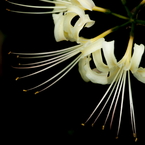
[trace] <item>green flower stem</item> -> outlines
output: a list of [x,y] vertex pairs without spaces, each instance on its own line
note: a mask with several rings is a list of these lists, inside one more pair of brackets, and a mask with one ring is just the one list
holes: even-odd
[[129,21],[121,25],[117,26],[114,27],[108,30],[93,38],[90,40],[93,42],[101,38],[103,38],[113,32],[118,30],[118,29],[127,25],[132,22]]
[[126,11],[129,18],[133,17],[132,16],[132,14],[126,5],[126,0],[121,0],[122,3]]
[[113,12],[108,9],[107,9],[100,7],[95,6],[95,8],[94,6],[92,10],[95,11],[102,12],[108,14],[110,14],[119,18],[127,20],[130,18],[127,17]]
[[137,24],[141,24],[145,25],[145,21],[136,19],[137,20],[135,20]]
[[132,11],[132,12],[135,17],[137,13],[142,6],[145,5],[145,0],[142,0],[139,5],[136,6]]

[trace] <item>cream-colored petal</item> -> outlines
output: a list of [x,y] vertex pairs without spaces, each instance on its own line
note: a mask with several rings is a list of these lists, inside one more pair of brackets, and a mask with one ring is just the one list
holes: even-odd
[[92,10],[93,7],[95,7],[95,5],[93,1],[91,0],[78,0],[79,3],[85,8],[89,10]]
[[103,62],[102,56],[101,49],[98,50],[92,53],[94,63],[97,69],[103,72],[108,72],[109,70],[108,66]]
[[142,56],[144,52],[145,48],[143,44],[137,45],[136,43],[134,46],[134,50],[133,55],[131,61],[131,68],[130,69],[133,73],[136,72],[139,66],[140,62],[142,58]]
[[107,64],[109,68],[111,68],[117,65],[117,63],[114,53],[114,41],[106,42],[105,40],[103,43],[103,51]]
[[132,74],[140,81],[140,82],[145,83],[145,68],[140,67],[135,73]]
[[90,19],[88,15],[86,15],[82,18],[81,16],[75,24],[73,28],[72,26],[72,32],[73,36],[77,41],[78,43],[79,41],[79,35],[80,31],[84,28],[82,27],[88,27],[89,25],[89,27],[93,25],[95,22],[91,20]]
[[87,61],[90,61],[86,58],[88,57],[85,57],[79,61],[78,66],[79,72],[82,78],[85,82],[89,82],[90,81],[87,77],[86,74],[86,70],[84,68],[85,64],[86,66]]
[[64,19],[64,15],[63,17],[62,13],[58,13],[60,14],[54,14],[52,15],[54,22],[55,26],[54,31],[54,35],[57,42],[59,41],[66,40],[67,40],[65,36],[64,35],[63,25]]
[[114,79],[116,76],[118,72],[121,68],[116,65],[115,67],[110,68],[109,73],[107,79],[108,84],[111,84]]
[[[88,60],[84,66],[84,70],[86,71],[85,74],[86,72],[86,76],[91,82],[101,84],[107,84],[108,83],[107,78],[107,74],[109,73],[105,73],[101,72],[101,73],[91,69],[90,66],[90,64]],[[90,60],[89,57],[88,59]]]
[[86,56],[96,51],[97,50],[102,48],[103,43],[105,39],[103,38],[101,38],[96,41],[95,42],[89,41],[83,46],[81,51],[82,53],[82,57]]

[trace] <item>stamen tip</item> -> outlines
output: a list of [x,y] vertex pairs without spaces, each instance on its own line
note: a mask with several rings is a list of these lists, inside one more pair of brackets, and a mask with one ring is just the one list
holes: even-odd
[[6,11],[11,11],[11,10],[6,8]]
[[8,52],[8,55],[12,54],[11,53],[11,52],[12,51]]
[[39,93],[39,91],[38,91],[34,93],[35,95]]
[[138,140],[137,136],[135,139],[135,142],[139,141]]
[[27,90],[23,89],[23,92],[27,92]]
[[19,77],[18,76],[15,80],[17,81],[17,80],[21,78]]
[[118,139],[118,135],[117,137],[114,139]]
[[83,126],[85,126],[85,124],[83,123],[80,124]]
[[19,55],[15,56],[18,58],[19,58]]
[[18,63],[18,65],[21,65],[21,63]]
[[105,126],[103,124],[102,129],[103,131],[105,127]]
[[94,124],[94,123],[92,123],[91,125],[93,128]]

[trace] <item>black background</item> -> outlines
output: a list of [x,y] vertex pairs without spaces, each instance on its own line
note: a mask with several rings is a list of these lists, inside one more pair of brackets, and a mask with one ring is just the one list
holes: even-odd
[[[34,90],[26,93],[22,92],[22,89],[31,87],[48,78],[53,71],[51,70],[37,76],[16,81],[15,78],[24,74],[28,74],[29,70],[22,71],[14,69],[10,66],[16,64],[20,61],[7,53],[10,51],[21,52],[40,52],[61,49],[70,46],[75,45],[75,43],[65,42],[55,42],[53,31],[54,26],[51,14],[45,15],[32,15],[18,14],[5,11],[5,8],[29,11],[30,9],[23,9],[20,7],[7,4],[3,1],[1,12],[1,17],[0,28],[4,34],[5,38],[3,45],[3,73],[1,77],[1,117],[2,123],[1,123],[3,138],[6,143],[18,143],[16,144],[40,142],[38,144],[54,144],[57,142],[65,144],[90,144],[88,145],[97,144],[113,143],[120,144],[125,143],[134,144],[134,140],[132,136],[130,121],[128,97],[128,93],[126,90],[122,122],[118,141],[115,139],[117,124],[116,116],[111,132],[107,126],[105,131],[100,130],[106,114],[104,112],[92,129],[91,124],[93,119],[88,122],[84,128],[80,124],[85,121],[107,89],[109,85],[101,85],[90,83],[85,83],[78,72],[78,66],[76,65],[66,76],[53,86],[40,94],[34,95]],[[137,144],[143,143],[145,134],[144,131],[144,96],[144,84],[138,81],[131,75],[132,88],[135,110],[137,128],[138,140]],[[80,35],[89,38],[94,37],[108,29],[117,25],[121,24],[125,21],[110,15],[106,15],[98,12],[86,12],[91,14],[91,19],[96,20],[95,24],[92,28],[83,30]],[[125,27],[111,34],[105,38],[107,41],[116,40],[115,45],[115,53],[118,60],[121,58],[125,51],[128,42],[130,27]],[[102,7],[111,9],[114,12],[124,15],[127,14],[120,1],[110,0],[112,1],[102,0],[100,1],[95,1],[96,5]],[[135,30],[135,43],[145,45],[145,40],[144,36],[145,32],[145,27],[138,25]],[[27,4],[44,5],[45,3],[37,1],[15,0],[12,1]],[[127,0],[130,11],[141,1],[137,0],[133,1]],[[139,14],[139,18],[144,19],[143,15],[145,11],[142,10]],[[145,67],[144,58],[143,59],[140,66]],[[53,69],[57,72],[60,68],[59,66]]]

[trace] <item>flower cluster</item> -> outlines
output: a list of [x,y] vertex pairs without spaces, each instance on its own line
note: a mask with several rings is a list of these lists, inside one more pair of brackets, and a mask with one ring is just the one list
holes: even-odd
[[[54,6],[36,6],[20,4],[12,2],[6,0],[8,3],[24,7],[36,8],[53,9],[52,11],[44,12],[27,12],[17,11],[6,9],[12,12],[30,14],[38,14],[51,13],[53,18],[54,24],[54,35],[57,42],[62,41],[67,41],[76,42],[77,45],[59,50],[47,52],[35,53],[25,53],[9,52],[20,57],[41,58],[45,57],[49,59],[32,63],[24,64],[13,68],[21,69],[40,68],[40,70],[30,74],[16,78],[16,80],[24,78],[40,73],[49,69],[75,56],[77,57],[69,64],[59,72],[49,79],[34,87],[24,90],[25,92],[39,88],[41,86],[45,85],[52,80],[54,80],[53,82],[43,89],[35,92],[35,94],[39,93],[47,89],[58,81],[62,78],[78,63],[79,68],[79,72],[82,78],[86,82],[92,81],[92,83],[101,84],[110,84],[108,89],[94,110],[86,121],[86,122],[81,125],[85,125],[94,114],[100,105],[106,99],[102,109],[92,125],[94,124],[104,109],[111,98],[113,96],[109,110],[105,121],[102,130],[105,126],[111,111],[113,112],[112,115],[110,126],[112,126],[114,115],[119,98],[121,96],[121,103],[119,120],[118,125],[117,138],[118,138],[121,122],[122,113],[123,107],[123,103],[125,90],[126,78],[128,78],[129,98],[130,111],[133,134],[136,142],[137,140],[135,118],[131,86],[130,71],[136,79],[145,84],[145,68],[140,67],[140,64],[145,48],[144,44],[138,44],[134,43],[134,28],[136,24],[144,24],[144,21],[136,19],[136,16],[139,9],[145,4],[144,0],[137,6],[134,13],[131,13],[127,7],[125,2],[126,1],[122,0],[122,3],[125,7],[128,13],[128,17],[113,13],[109,10],[96,6],[92,0],[52,0],[54,1],[46,0],[39,0],[44,2],[54,4]],[[95,37],[90,39],[84,38],[79,35],[80,31],[85,27],[89,28],[94,25],[95,21],[90,19],[89,15],[85,13],[86,10],[93,11],[97,11],[105,13],[109,13],[122,19],[128,20],[127,22],[119,26],[116,26],[106,31]],[[126,26],[131,24],[131,30],[127,48],[125,53],[121,60],[117,61],[117,60],[114,54],[114,40],[107,42],[104,37],[106,36],[122,27]],[[79,17],[73,26],[71,22],[75,16]],[[90,64],[92,60],[95,64],[95,68],[91,68]],[[102,54],[104,56],[106,63],[104,63]],[[45,66],[45,68],[41,69],[42,66]]]

